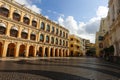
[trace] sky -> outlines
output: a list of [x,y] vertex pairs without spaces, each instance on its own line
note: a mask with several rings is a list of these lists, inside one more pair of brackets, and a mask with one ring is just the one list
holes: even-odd
[[44,16],[68,29],[69,29],[70,33],[70,34],[74,34],[82,38],[88,39],[93,43],[95,43],[95,32],[99,30],[100,20],[100,19],[105,17],[107,16],[108,8],[108,0],[14,0],[21,4],[23,4],[27,7],[38,13],[43,15]]

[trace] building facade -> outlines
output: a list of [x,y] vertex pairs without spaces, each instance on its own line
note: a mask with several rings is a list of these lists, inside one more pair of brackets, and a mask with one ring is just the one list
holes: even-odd
[[43,56],[50,57],[62,57],[69,56],[69,47],[68,49],[69,43],[68,38],[69,32],[67,29],[55,23],[41,15],[34,12],[24,6],[19,4],[13,0],[0,0],[0,57],[33,57],[38,56],[45,57]]
[[80,38],[74,35],[69,35],[69,46],[70,56],[81,56],[82,54],[80,44]]

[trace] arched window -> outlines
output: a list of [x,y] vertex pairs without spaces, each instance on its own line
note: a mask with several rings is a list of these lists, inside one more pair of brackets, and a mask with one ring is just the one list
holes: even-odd
[[20,16],[21,18],[20,13],[18,10],[15,10],[13,14],[13,19],[17,21],[20,21]]
[[9,16],[9,6],[5,5],[2,5],[0,8],[0,15],[7,17]]
[[51,43],[54,44],[54,39],[55,38],[51,37]]
[[54,27],[52,27],[52,33],[54,33],[55,29],[54,31]]
[[23,21],[24,23],[29,25],[30,21],[30,19],[29,15],[25,15],[23,19]]
[[36,40],[36,36],[34,32],[32,32],[30,36],[30,40]]
[[58,29],[56,29],[56,33],[58,36],[59,31],[58,33]]
[[41,24],[41,29],[44,30],[45,28],[45,23],[43,21]]
[[0,23],[0,34],[2,35],[6,33],[6,25],[4,23]]
[[21,38],[26,39],[28,38],[28,31],[24,29],[21,34]]
[[35,19],[32,20],[32,25],[33,27],[37,27],[37,20]]
[[62,31],[60,29],[60,35],[62,38]]
[[63,39],[63,46],[65,46],[65,41]]
[[44,42],[44,35],[42,33],[40,36],[40,41],[43,42]]
[[10,31],[10,36],[15,37],[19,36],[18,35],[18,28],[16,27],[12,27]]
[[65,37],[65,32],[63,32],[63,37]]
[[46,42],[49,43],[49,36],[46,36]]
[[50,25],[47,25],[47,27],[46,31],[49,32],[50,32]]
[[59,45],[62,45],[62,40],[60,38],[60,42]]
[[68,34],[66,32],[66,38],[68,38]]
[[56,37],[56,44],[58,44],[58,39]]
[[66,47],[68,47],[68,41],[66,41]]

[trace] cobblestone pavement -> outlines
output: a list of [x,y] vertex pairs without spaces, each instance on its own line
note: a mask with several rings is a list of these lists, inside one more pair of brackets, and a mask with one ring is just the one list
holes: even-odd
[[24,59],[17,60],[3,61],[1,59],[0,64],[0,80],[120,80],[120,65],[107,62],[104,61],[100,59],[96,58],[47,58],[41,59],[43,58],[39,58],[37,59],[33,59],[35,60],[29,59],[30,60]]

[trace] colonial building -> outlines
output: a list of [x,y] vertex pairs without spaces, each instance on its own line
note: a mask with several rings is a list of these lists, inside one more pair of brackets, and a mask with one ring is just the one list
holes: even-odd
[[38,14],[29,9],[24,6],[19,4],[13,0],[0,0],[0,56],[3,57],[32,57],[39,56],[44,57],[42,56],[53,57],[58,57],[69,56],[68,39],[68,37],[69,31],[65,28],[61,26],[46,18],[40,14]]
[[119,56],[120,58],[120,0],[109,0],[109,12],[108,17],[109,15],[109,20],[110,26],[109,24],[110,30],[110,36],[112,40],[112,44],[114,47],[115,51],[114,52],[114,56]]

